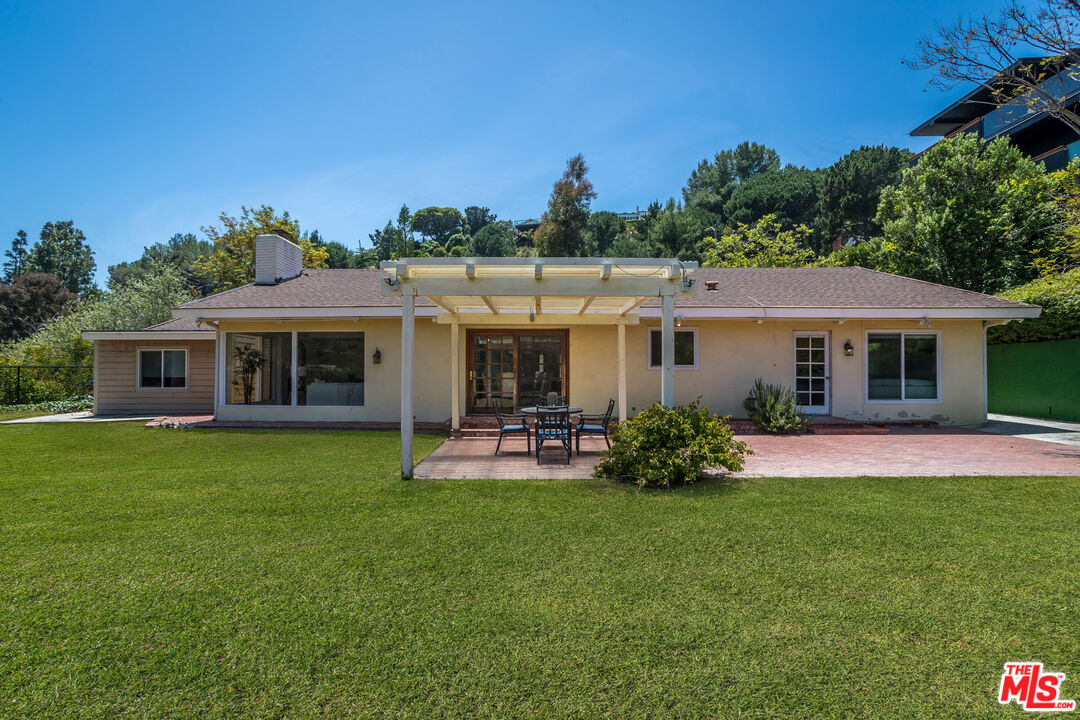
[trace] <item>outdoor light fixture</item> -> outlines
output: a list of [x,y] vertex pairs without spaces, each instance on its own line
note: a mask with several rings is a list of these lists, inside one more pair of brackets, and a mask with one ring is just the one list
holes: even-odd
[[676,326],[681,327],[684,319],[684,316],[681,314],[679,314],[675,316],[675,322]]
[[844,355],[850,357],[854,355],[854,347],[850,339],[847,339],[843,345]]
[[922,326],[927,328],[931,327],[931,320],[927,317],[925,316],[919,321]]
[[374,364],[381,364],[381,352],[377,347],[374,353],[373,352],[372,359]]

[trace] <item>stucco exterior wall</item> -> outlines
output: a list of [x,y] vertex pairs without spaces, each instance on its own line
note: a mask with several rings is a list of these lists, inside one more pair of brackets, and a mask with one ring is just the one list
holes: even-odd
[[[929,330],[940,332],[940,402],[872,403],[865,398],[866,331],[876,330],[928,331],[913,320],[796,321],[709,320],[687,318],[680,329],[698,329],[698,369],[675,371],[676,403],[687,403],[699,397],[715,412],[743,418],[742,400],[756,377],[791,386],[793,381],[794,334],[798,331],[827,331],[831,356],[830,414],[871,421],[927,419],[949,425],[985,422],[983,331],[981,320],[935,320]],[[313,407],[217,405],[218,418],[225,420],[315,420],[398,421],[400,410],[400,319],[363,319],[342,321],[221,322],[220,332],[361,331],[365,333],[365,404],[361,407]],[[143,343],[98,342],[112,378],[99,385],[99,395],[107,406],[147,412],[206,411],[213,402],[213,375],[209,372],[210,350],[191,352],[192,362],[204,363],[189,377],[189,391],[135,391],[135,347]],[[569,326],[569,394],[572,402],[593,413],[605,410],[609,398],[617,398],[617,329],[613,326]],[[420,318],[416,323],[414,369],[414,414],[419,422],[442,422],[451,416],[450,334],[454,326]],[[639,325],[627,325],[628,410],[630,415],[660,399],[660,371],[647,368],[648,328],[659,327],[659,320],[643,319]],[[463,416],[466,408],[466,329],[471,326],[459,324],[459,402]],[[842,354],[846,339],[856,347],[853,358]],[[378,347],[383,361],[376,366],[371,357]],[[123,356],[131,366],[123,369]]]
[[[140,341],[96,340],[95,345],[94,368],[94,413],[103,415],[116,414],[151,415],[170,414],[200,414],[213,412],[214,364],[214,342],[210,340],[178,341]],[[138,350],[149,348],[184,348],[188,350],[188,366],[187,389],[141,389],[137,387]]]

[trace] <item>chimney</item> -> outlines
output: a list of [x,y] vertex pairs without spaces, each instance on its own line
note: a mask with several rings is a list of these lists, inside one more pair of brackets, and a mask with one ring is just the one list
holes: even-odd
[[255,248],[255,285],[270,285],[299,276],[302,269],[302,249],[297,245],[276,234],[264,234],[256,237]]

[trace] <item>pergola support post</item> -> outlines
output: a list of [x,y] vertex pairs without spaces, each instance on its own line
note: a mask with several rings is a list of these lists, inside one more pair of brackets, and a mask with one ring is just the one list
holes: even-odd
[[618,419],[620,423],[626,422],[628,416],[627,399],[626,345],[626,327],[625,322],[619,322],[617,326],[618,342],[618,402],[619,412]]
[[414,318],[414,296],[410,291],[402,294],[402,317],[401,340],[402,344],[401,373],[401,386],[400,390],[401,400],[401,473],[403,479],[411,479],[413,472],[413,368],[414,334],[415,327]]
[[674,295],[665,293],[662,297],[662,356],[661,389],[661,403],[665,406],[674,407]]
[[455,320],[450,324],[451,340],[450,346],[451,364],[452,420],[451,424],[453,433],[460,431],[460,379],[459,342],[459,323]]

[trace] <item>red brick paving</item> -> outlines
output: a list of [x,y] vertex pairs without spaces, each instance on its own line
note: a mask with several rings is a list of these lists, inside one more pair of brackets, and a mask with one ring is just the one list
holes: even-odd
[[[900,429],[892,429],[888,435],[800,435],[789,436],[739,435],[756,453],[747,457],[745,469],[737,477],[850,477],[864,476],[1033,475],[1080,475],[1080,448],[962,429]],[[576,479],[589,477],[598,459],[597,451],[605,447],[601,438],[583,439],[583,456],[575,454],[571,466],[562,465],[557,450],[545,451],[543,464],[538,467],[533,456],[525,455],[523,440],[507,439],[498,458],[492,455],[496,443],[492,438],[450,439],[416,467],[416,478]]]
[[1046,442],[986,433],[971,429],[894,429],[887,435],[811,435],[779,436],[757,435],[741,437],[756,454],[747,458],[744,470],[738,476],[761,477],[944,476],[953,475],[1043,476],[1080,475],[1080,449]]

